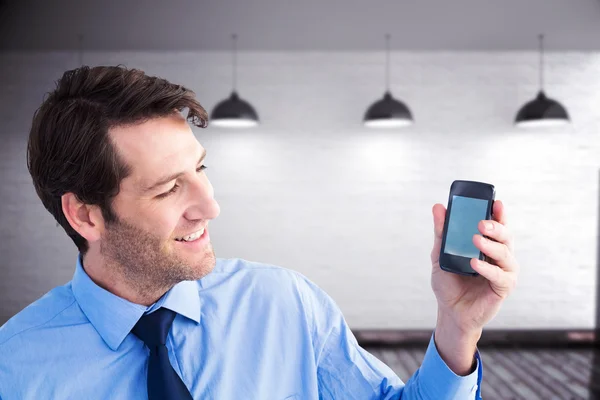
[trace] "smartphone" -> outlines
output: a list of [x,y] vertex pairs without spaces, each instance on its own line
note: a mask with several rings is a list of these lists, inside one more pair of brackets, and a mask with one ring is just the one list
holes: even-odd
[[477,226],[481,220],[490,220],[495,196],[495,188],[491,184],[473,181],[455,180],[451,185],[447,209],[445,217],[439,261],[442,270],[462,275],[475,276],[479,275],[470,265],[470,258],[476,258],[486,261],[486,257],[473,243],[473,234],[481,234]]

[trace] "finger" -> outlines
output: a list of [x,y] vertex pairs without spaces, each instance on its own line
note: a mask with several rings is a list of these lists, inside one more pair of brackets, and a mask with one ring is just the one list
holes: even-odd
[[492,288],[500,297],[505,298],[515,286],[515,282],[512,274],[502,270],[500,267],[472,257],[470,264],[473,269],[489,281]]
[[503,225],[507,226],[507,220],[505,207],[501,200],[495,200],[493,204],[492,211],[492,218],[497,221]]
[[443,228],[445,217],[446,210],[444,206],[440,204],[435,204],[432,209],[432,211],[434,222],[434,243],[431,254],[431,261],[433,265],[439,261],[439,256],[441,248]]
[[474,270],[487,279],[492,282],[498,282],[502,280],[501,276],[504,271],[499,267],[476,258],[471,258],[470,263],[471,266]]
[[435,237],[441,240],[442,238],[446,209],[442,204],[437,203],[433,206],[432,210],[434,221],[434,231]]
[[505,244],[512,253],[513,249],[513,236],[509,228],[496,221],[490,220],[481,220],[478,226],[478,230],[485,236],[492,239],[497,242]]
[[493,260],[500,262],[507,262],[511,255],[510,251],[506,245],[486,238],[476,233],[473,237],[473,242],[478,249],[487,256]]
[[513,258],[510,249],[503,243],[499,243],[493,240],[487,239],[480,235],[475,234],[473,238],[473,242],[478,249],[488,257],[495,261],[497,265],[504,269],[509,268],[511,262]]

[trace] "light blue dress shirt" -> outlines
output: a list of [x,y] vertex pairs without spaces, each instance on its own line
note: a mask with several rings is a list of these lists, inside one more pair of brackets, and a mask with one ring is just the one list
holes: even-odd
[[149,351],[130,331],[143,314],[164,307],[178,312],[166,343],[171,363],[195,399],[235,400],[372,399],[461,399],[480,399],[482,368],[480,354],[476,351],[477,369],[469,376],[458,376],[451,371],[438,354],[432,334],[422,365],[405,384],[390,368],[359,346],[336,303],[321,289],[301,274],[281,267],[238,259],[218,259],[214,271],[198,281],[185,281],[176,285],[150,307],[134,304],[109,292],[95,284],[85,272],[79,255],[73,279],[69,283],[55,288],[17,314],[0,328],[0,399],[56,399],[147,399],[147,367]]

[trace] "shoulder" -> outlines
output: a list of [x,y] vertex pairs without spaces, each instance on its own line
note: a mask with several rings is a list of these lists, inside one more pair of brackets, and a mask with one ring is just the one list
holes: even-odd
[[214,279],[218,279],[218,276],[226,276],[235,280],[246,289],[250,288],[270,297],[275,296],[288,299],[295,298],[301,303],[302,307],[311,313],[328,312],[338,312],[339,310],[333,299],[319,286],[302,273],[294,270],[273,264],[246,260],[239,258],[232,258],[228,259],[218,259],[214,272]]
[[314,355],[317,365],[325,348],[326,344],[338,354],[344,349],[358,346],[355,338],[349,328],[340,307],[326,291],[303,274],[297,271],[271,264],[260,263],[241,259],[222,260],[220,271],[227,271],[228,276],[238,276],[240,286],[235,288],[240,293],[251,293],[255,296],[253,303],[260,310],[277,308],[283,311],[288,315],[302,315],[307,326],[314,351]]
[[43,296],[30,304],[0,327],[0,353],[3,353],[7,346],[11,345],[14,339],[17,339],[25,333],[33,333],[52,323],[56,323],[62,313],[73,306],[77,307],[71,288],[70,282],[68,284],[54,288]]
[[275,283],[296,285],[299,280],[307,279],[303,275],[298,272],[288,268],[272,264],[253,261],[237,258],[231,258],[227,259],[219,258],[213,271],[210,275],[215,275],[230,276],[250,281],[261,282],[265,282],[269,284]]

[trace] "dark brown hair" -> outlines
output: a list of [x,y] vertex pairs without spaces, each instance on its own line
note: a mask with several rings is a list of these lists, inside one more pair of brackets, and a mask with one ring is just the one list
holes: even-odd
[[203,128],[207,126],[208,117],[205,110],[196,99],[193,91],[160,78],[146,75],[143,71],[119,66],[107,66],[91,67],[84,66],[67,72],[56,82],[56,88],[48,96],[34,115],[27,148],[27,165],[37,193],[45,207],[63,228],[83,255],[89,248],[87,241],[72,228],[62,211],[61,196],[71,191],[82,203],[99,206],[106,223],[118,221],[111,206],[112,200],[119,192],[120,181],[131,173],[131,167],[124,162],[108,136],[109,128],[140,123],[154,118],[165,117],[177,111],[188,109],[187,119],[195,125]]

